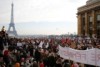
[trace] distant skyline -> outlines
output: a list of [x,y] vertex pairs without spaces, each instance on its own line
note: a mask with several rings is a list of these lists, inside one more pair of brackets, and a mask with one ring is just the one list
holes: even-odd
[[[67,34],[68,32],[74,34],[72,33],[77,33],[77,17],[76,12],[77,14],[77,8],[81,7],[81,6],[85,5],[87,0],[58,0],[13,0],[14,6],[14,19],[15,27],[19,35],[35,35],[33,34],[37,35],[39,34],[46,35],[51,35],[55,34],[53,35]],[[5,25],[6,29],[7,31],[10,22],[11,16],[11,6],[12,0],[0,0],[0,29],[1,29],[3,25],[4,27]]]

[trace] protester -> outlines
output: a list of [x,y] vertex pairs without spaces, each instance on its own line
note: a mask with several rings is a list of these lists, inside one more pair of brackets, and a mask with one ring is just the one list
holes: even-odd
[[73,62],[71,66],[72,67],[79,67],[79,65],[75,62]]
[[59,58],[56,60],[56,64],[55,67],[62,67],[62,60],[63,59]]
[[20,67],[20,63],[18,62],[16,62],[14,67]]
[[9,66],[10,63],[9,52],[10,51],[6,50],[5,49],[3,59],[6,65],[6,67]]
[[[66,60],[58,55],[58,50],[59,50],[58,46],[61,45],[63,47],[68,47],[79,50],[85,50],[95,48],[99,48],[100,50],[100,39],[98,38],[91,38],[86,36],[84,37],[70,37],[58,38],[58,39],[54,37],[55,38],[16,38],[12,37],[14,38],[7,36],[10,34],[7,34],[4,28],[4,26],[0,32],[0,61],[1,59],[0,64],[0,66],[11,67],[15,66],[16,67],[40,67],[38,66],[43,67],[71,67],[69,66],[75,67],[79,67],[79,63],[78,65],[77,62],[74,62],[72,65],[70,61],[69,63],[69,60],[66,61]],[[64,59],[65,61],[63,61]]]
[[36,61],[33,62],[33,67],[38,67],[38,65]]
[[63,65],[63,67],[70,67],[70,63],[69,60],[64,60]]
[[45,67],[43,61],[41,59],[39,67]]
[[51,52],[48,57],[48,67],[54,67],[55,66],[56,60],[52,52]]
[[40,62],[41,58],[41,54],[39,49],[36,49],[35,52],[35,60],[38,62],[36,63]]

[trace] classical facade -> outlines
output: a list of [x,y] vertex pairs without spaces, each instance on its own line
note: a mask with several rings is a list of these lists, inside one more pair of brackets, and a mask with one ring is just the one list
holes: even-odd
[[89,0],[85,3],[87,4],[83,6],[78,8],[77,19],[78,17],[78,35],[81,36],[93,36],[94,35],[100,37],[100,0]]

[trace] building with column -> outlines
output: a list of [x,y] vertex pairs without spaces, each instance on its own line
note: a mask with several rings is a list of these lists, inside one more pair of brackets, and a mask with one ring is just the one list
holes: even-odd
[[100,0],[89,0],[85,3],[87,4],[83,6],[78,8],[77,16],[78,20],[78,35],[81,36],[96,36],[100,37]]

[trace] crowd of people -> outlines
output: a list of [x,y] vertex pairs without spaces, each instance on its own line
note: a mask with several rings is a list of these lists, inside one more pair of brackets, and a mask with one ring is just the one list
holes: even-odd
[[[93,48],[97,48],[100,49],[100,39],[95,37],[92,38],[88,37],[72,37],[74,38],[69,37],[59,38],[60,39],[56,38],[19,38],[9,37],[9,34],[7,34],[4,28],[4,26],[0,32],[0,67],[82,67],[81,63],[78,63],[67,59],[63,59],[63,58],[59,56],[58,51],[59,50],[58,45],[60,45],[64,47],[68,47],[79,50],[85,50]],[[83,65],[86,67],[93,67],[90,65]]]

